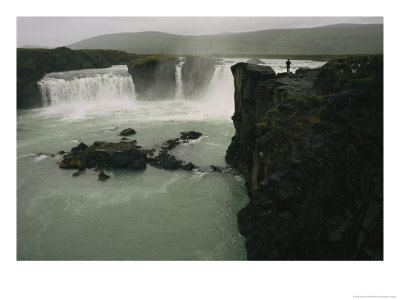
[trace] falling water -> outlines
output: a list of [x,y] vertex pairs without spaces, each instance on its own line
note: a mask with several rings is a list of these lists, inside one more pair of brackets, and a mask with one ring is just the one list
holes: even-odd
[[234,111],[234,81],[232,73],[229,65],[225,64],[226,65],[217,65],[205,96],[206,103],[207,103],[206,107],[208,107],[217,113],[226,115],[231,116]]
[[135,88],[131,77],[127,71],[126,66],[114,66],[107,69],[90,70],[84,77],[80,71],[73,71],[47,74],[38,84],[42,97],[43,105],[46,106],[64,103],[72,103],[93,101],[101,99],[107,99],[111,100],[124,98],[135,99]]
[[175,66],[175,77],[176,81],[175,94],[175,99],[179,100],[184,98],[183,88],[182,75],[182,67],[184,63],[182,60]]

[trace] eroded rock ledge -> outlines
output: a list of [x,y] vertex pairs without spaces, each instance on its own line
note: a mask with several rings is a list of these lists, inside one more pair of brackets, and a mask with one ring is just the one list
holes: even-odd
[[383,56],[365,56],[342,59],[329,62],[320,69],[300,69],[294,74],[275,74],[270,67],[239,63],[232,67],[235,86],[235,113],[232,117],[236,131],[226,155],[226,161],[245,175],[249,204],[238,213],[239,231],[245,236],[248,259],[255,260],[383,260]]

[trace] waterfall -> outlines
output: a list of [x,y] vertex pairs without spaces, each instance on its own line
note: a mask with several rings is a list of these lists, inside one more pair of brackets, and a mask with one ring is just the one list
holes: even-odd
[[182,67],[184,63],[182,60],[176,65],[175,70],[175,77],[176,81],[175,94],[175,99],[179,100],[184,98],[183,88],[182,75]]
[[210,82],[208,90],[206,94],[206,98],[215,99],[222,99],[234,102],[233,101],[234,91],[234,85],[233,76],[231,72],[230,65],[217,65],[214,72],[213,76]]
[[123,72],[125,66],[114,66],[114,67],[102,70],[89,70],[73,71],[47,74],[43,79],[37,82],[42,96],[43,106],[54,105],[64,103],[75,103],[102,100],[109,100],[125,98],[131,99],[135,99],[135,88],[132,79],[127,72]]
[[211,108],[216,112],[223,114],[227,114],[231,115],[234,111],[234,79],[230,67],[227,63],[226,65],[217,65],[214,72],[213,76],[210,82],[209,87],[204,98]]

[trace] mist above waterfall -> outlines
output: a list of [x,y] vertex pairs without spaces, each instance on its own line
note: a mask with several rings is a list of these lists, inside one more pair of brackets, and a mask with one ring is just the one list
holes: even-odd
[[[246,58],[222,59],[214,67],[212,77],[204,90],[194,93],[202,97],[195,99],[185,97],[182,77],[183,57],[175,66],[175,97],[161,101],[153,100],[138,100],[135,90],[135,85],[125,66],[115,66],[105,69],[93,69],[53,73],[47,75],[38,83],[42,96],[42,100],[45,108],[41,109],[43,114],[62,114],[64,118],[79,119],[93,115],[104,114],[117,111],[121,112],[126,111],[133,112],[136,118],[144,120],[150,119],[160,120],[223,119],[230,119],[234,111],[234,88],[233,77],[230,67],[238,62],[246,61]],[[265,63],[270,66],[277,72],[284,72],[284,60],[272,59],[261,59]],[[294,71],[299,67],[320,67],[324,62],[306,61],[293,61]]]

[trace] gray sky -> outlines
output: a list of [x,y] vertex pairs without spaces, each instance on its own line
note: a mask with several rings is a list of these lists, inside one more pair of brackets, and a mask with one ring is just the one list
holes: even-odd
[[99,35],[123,32],[158,31],[176,34],[191,34],[195,35],[208,34],[215,34],[229,32],[240,32],[270,29],[295,28],[301,28],[321,26],[340,23],[354,23],[358,24],[383,23],[383,17],[17,17],[17,47],[28,45],[56,47],[70,44],[81,40]]

